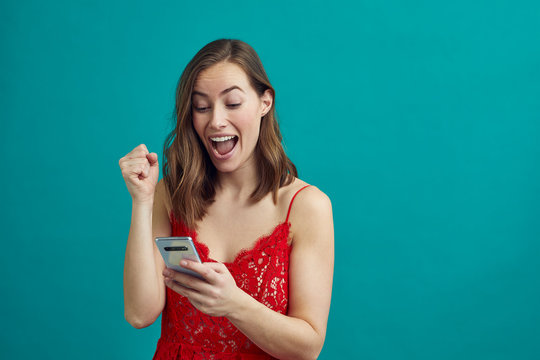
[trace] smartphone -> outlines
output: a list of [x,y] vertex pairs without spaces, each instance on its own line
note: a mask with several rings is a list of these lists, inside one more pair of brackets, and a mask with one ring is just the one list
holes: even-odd
[[185,268],[179,265],[181,260],[187,259],[188,260],[192,260],[201,263],[200,258],[191,237],[157,237],[155,240],[157,246],[163,258],[167,268],[173,269],[173,270],[194,276],[202,280],[205,280],[200,274]]

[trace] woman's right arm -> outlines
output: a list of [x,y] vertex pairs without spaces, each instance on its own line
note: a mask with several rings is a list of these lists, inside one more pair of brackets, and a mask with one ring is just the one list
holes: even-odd
[[[165,286],[162,273],[165,267],[164,262],[154,241],[155,237],[171,236],[171,227],[165,202],[165,189],[163,179],[155,185],[155,191],[146,191],[151,196],[134,196],[134,194],[140,195],[136,188],[142,189],[146,186],[135,186],[135,183],[129,183],[128,188],[132,194],[132,213],[130,229],[126,248],[124,268],[124,312],[126,320],[135,328],[143,328],[152,324],[160,316],[165,304]],[[140,176],[133,181],[141,180],[141,184],[147,180],[151,181],[159,172],[157,157],[155,155],[155,163],[147,163],[145,171],[141,171]],[[141,152],[148,154],[145,146]],[[124,164],[123,172],[129,166]],[[154,186],[145,188],[153,190]],[[130,160],[126,157],[125,163]]]

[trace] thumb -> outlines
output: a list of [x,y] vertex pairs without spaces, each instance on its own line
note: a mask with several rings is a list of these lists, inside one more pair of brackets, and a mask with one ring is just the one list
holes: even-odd
[[146,154],[146,157],[148,161],[149,161],[151,166],[153,166],[157,164],[158,162],[158,157],[156,153],[148,153],[150,154]]
[[218,273],[223,273],[227,271],[228,271],[226,267],[223,263],[215,262],[205,262],[204,264],[206,265]]

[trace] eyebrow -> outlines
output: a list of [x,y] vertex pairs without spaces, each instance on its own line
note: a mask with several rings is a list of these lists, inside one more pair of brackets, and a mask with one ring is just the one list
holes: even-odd
[[[229,92],[235,89],[237,89],[245,93],[239,86],[234,85],[224,90],[220,93],[220,96]],[[207,94],[194,90],[192,94],[195,95],[199,95],[205,97],[209,97]]]

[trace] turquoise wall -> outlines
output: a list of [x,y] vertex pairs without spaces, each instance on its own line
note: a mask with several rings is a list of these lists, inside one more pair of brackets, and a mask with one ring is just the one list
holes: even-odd
[[336,257],[333,297],[325,346],[320,359],[540,359],[540,3],[536,1],[381,1],[229,2],[53,1],[3,1],[0,5],[0,73],[1,225],[3,230],[0,266],[2,278],[0,356],[6,359],[151,359],[160,333],[159,323],[138,331],[124,321],[122,279],[124,254],[131,216],[131,200],[117,161],[140,142],[161,156],[163,140],[170,129],[175,85],[188,60],[206,43],[223,37],[244,39],[258,51],[277,93],[276,104],[288,153],[298,167],[302,179],[316,185],[330,196],[334,209]]

